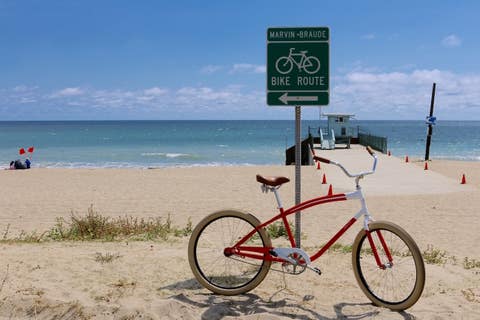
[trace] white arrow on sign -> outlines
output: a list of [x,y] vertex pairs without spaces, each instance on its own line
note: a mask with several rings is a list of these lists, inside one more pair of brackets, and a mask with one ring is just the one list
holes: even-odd
[[281,96],[279,98],[280,101],[286,105],[287,105],[289,101],[303,102],[304,101],[318,101],[318,96],[288,96],[288,93],[289,92],[285,93]]

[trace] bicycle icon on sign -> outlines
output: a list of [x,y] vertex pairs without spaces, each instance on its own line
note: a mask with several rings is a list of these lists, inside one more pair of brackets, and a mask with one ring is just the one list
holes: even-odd
[[[307,56],[308,51],[306,50],[299,53],[294,53],[295,48],[290,48],[288,56],[283,56],[277,59],[275,66],[277,71],[281,74],[287,74],[291,72],[295,64],[299,71],[304,71],[309,74],[314,74],[319,71],[320,67],[320,62],[318,58],[314,56]],[[300,61],[297,61],[294,57],[300,57]]]

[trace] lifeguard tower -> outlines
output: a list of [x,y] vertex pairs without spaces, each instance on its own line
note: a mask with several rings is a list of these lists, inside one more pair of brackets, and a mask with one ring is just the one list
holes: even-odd
[[[353,125],[354,114],[342,113],[328,113],[321,116],[327,118],[327,127],[308,127],[308,136],[301,142],[301,161],[302,165],[309,165],[313,164],[312,154],[314,149],[331,150],[338,148],[350,148],[350,144],[359,144],[372,147],[374,149],[383,153],[387,153],[387,138],[373,135],[365,128],[361,128],[357,125]],[[286,149],[286,165],[290,165],[294,163],[295,159],[295,145]]]
[[343,144],[346,148],[350,148],[350,144],[358,142],[358,129],[351,124],[350,120],[354,118],[354,114],[340,113],[329,113],[321,115],[327,117],[327,127],[322,127],[318,128],[318,133],[320,140],[320,149],[335,149],[336,144]]

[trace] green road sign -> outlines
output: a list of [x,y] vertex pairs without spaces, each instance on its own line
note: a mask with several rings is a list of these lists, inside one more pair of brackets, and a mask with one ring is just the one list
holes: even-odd
[[329,27],[310,27],[286,28],[268,28],[267,33],[267,104],[273,106],[298,105],[328,105],[329,101]]

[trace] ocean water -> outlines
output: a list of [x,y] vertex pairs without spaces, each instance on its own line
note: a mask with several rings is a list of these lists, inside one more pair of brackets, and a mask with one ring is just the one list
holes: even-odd
[[[78,121],[0,122],[0,168],[8,167],[9,161],[21,158],[18,152],[19,148],[34,146],[33,167],[64,167],[68,168],[83,167],[135,167],[140,168],[174,166],[280,165],[285,162],[285,148],[294,144],[295,121],[259,121]],[[434,127],[430,155],[430,159],[450,159],[472,161],[480,161],[480,121],[440,121]],[[422,121],[353,121],[354,125],[365,131],[388,138],[388,147],[395,156],[424,157],[427,125]],[[302,121],[302,136],[307,136],[308,127],[327,126],[325,121],[309,121]]]

